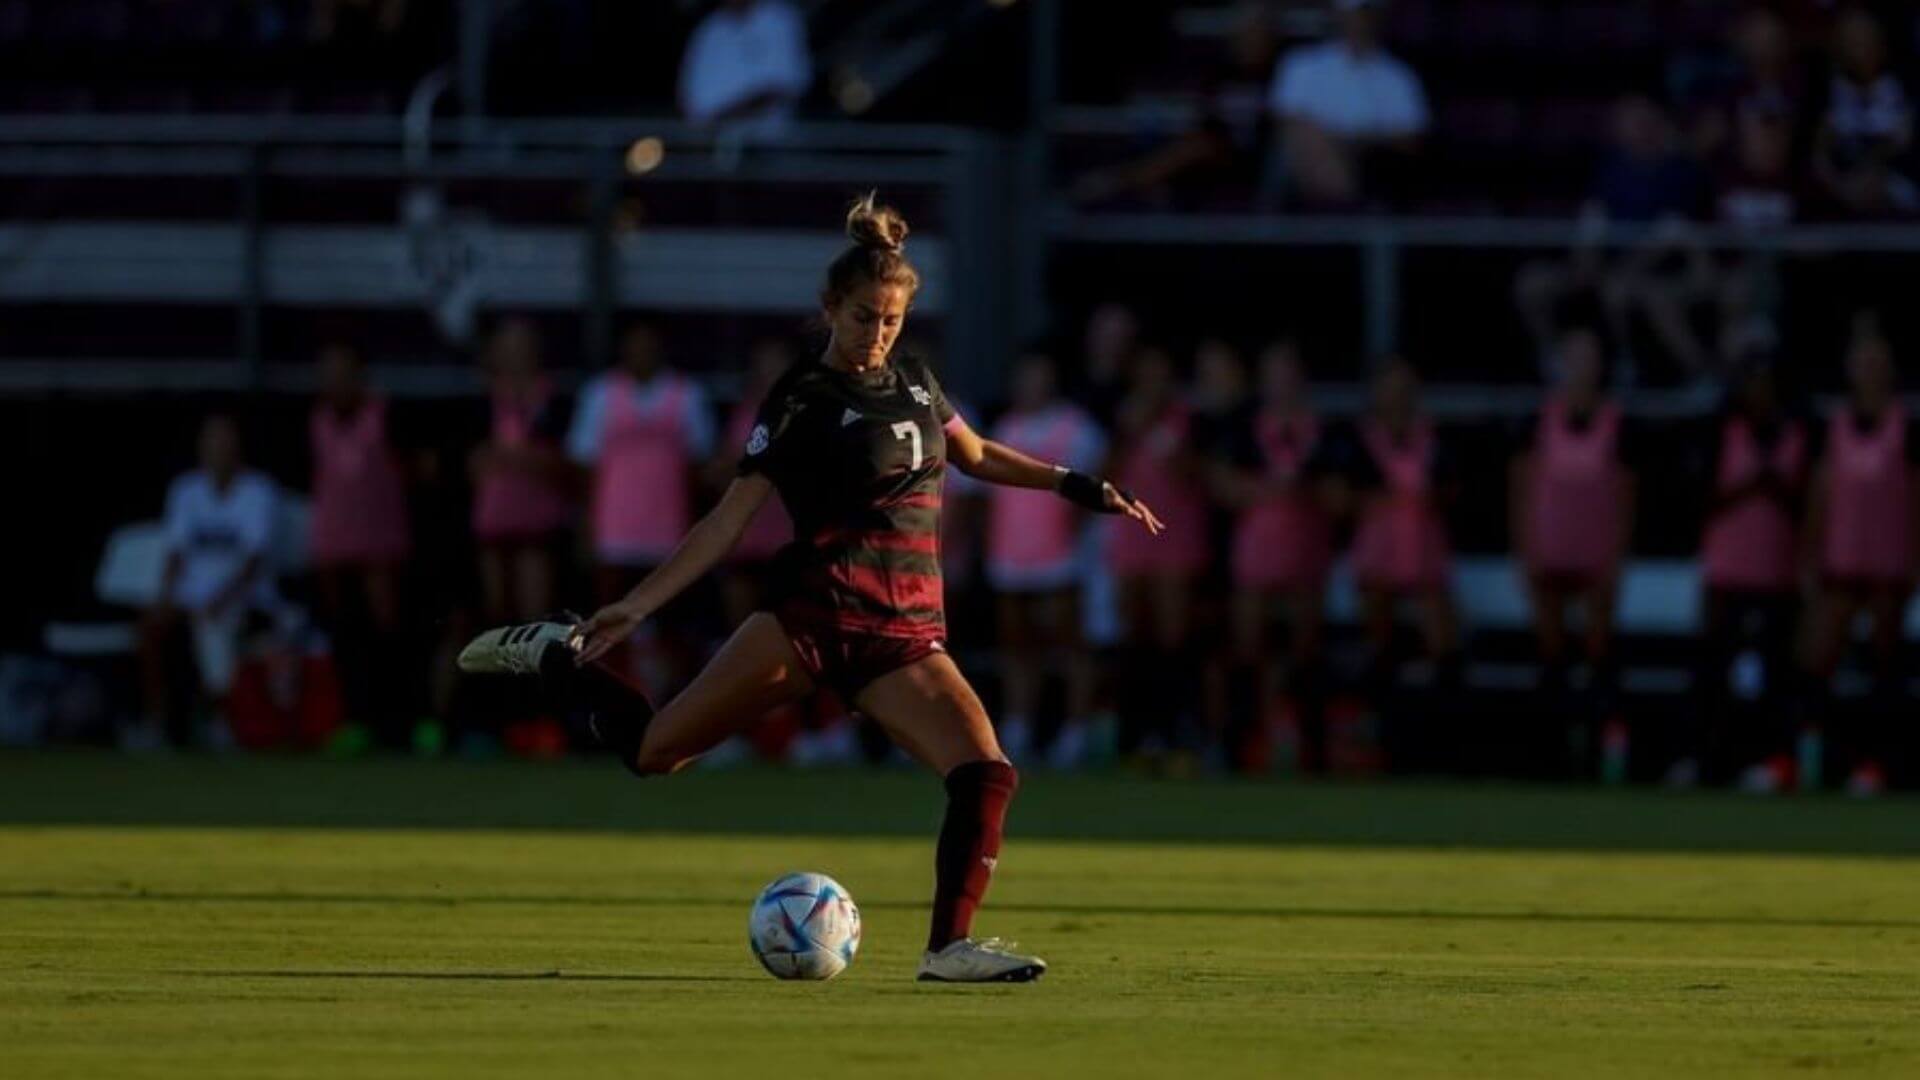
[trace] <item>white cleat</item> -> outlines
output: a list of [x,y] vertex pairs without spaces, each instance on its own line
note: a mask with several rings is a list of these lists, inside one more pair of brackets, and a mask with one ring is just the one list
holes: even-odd
[[483,632],[465,646],[456,660],[460,671],[470,674],[538,675],[541,657],[548,646],[555,643],[570,645],[575,633],[574,625],[556,622],[536,622],[497,628]]
[[1037,957],[1019,955],[1011,951],[1015,944],[995,938],[978,940],[963,938],[952,942],[939,951],[924,953],[918,972],[918,981],[967,983],[986,982],[1029,982],[1038,978],[1048,970],[1045,961]]

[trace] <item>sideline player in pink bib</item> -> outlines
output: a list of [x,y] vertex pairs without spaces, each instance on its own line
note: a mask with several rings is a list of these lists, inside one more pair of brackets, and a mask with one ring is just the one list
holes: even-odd
[[1286,339],[1270,345],[1261,356],[1257,380],[1258,404],[1231,438],[1224,460],[1214,469],[1213,486],[1221,500],[1238,511],[1231,551],[1230,656],[1237,682],[1251,682],[1252,694],[1231,695],[1247,702],[1235,709],[1261,723],[1277,697],[1281,678],[1270,636],[1275,609],[1284,611],[1290,632],[1286,664],[1287,684],[1301,722],[1301,769],[1311,773],[1325,770],[1321,654],[1326,581],[1332,558],[1326,429],[1313,409],[1296,343]]
[[[587,383],[577,403],[567,447],[570,458],[591,472],[591,529],[596,595],[603,604],[622,595],[667,558],[691,522],[695,470],[713,450],[714,426],[705,395],[697,383],[664,364],[659,336],[647,325],[635,322],[620,337],[617,367]],[[657,658],[662,662],[656,692],[680,687],[691,669],[693,648],[687,623],[690,613],[681,605],[660,620]],[[637,658],[629,654],[622,659],[632,668]]]
[[[736,480],[659,567],[629,594],[577,626],[542,622],[488,631],[461,654],[464,670],[540,675],[559,697],[584,697],[592,730],[639,775],[673,774],[772,709],[831,685],[907,752],[942,776],[949,801],[937,848],[933,916],[917,978],[924,981],[1020,983],[1043,975],[1047,964],[995,939],[973,940],[970,927],[999,859],[1005,814],[1019,783],[983,707],[946,649],[938,543],[942,477],[948,462],[985,482],[1056,491],[1080,506],[1128,516],[1151,534],[1162,526],[1146,506],[1089,474],[1039,461],[976,434],[950,406],[925,360],[893,350],[920,278],[902,253],[907,224],[868,196],[848,215],[852,245],[831,264],[820,299],[831,334],[823,357],[793,367],[771,390],[746,443]],[[782,596],[742,624],[692,683],[655,714],[643,697],[613,680],[598,659],[722,558],[766,499],[777,491],[793,517],[797,540],[782,551]]]
[[[792,539],[792,524],[783,507],[771,499],[760,508],[722,564],[721,581],[723,600],[730,623],[742,621],[760,606],[765,592],[765,577],[775,554]],[[710,460],[708,475],[710,486],[722,491],[735,474],[738,447],[745,445],[768,390],[797,362],[789,345],[776,338],[761,339],[752,347],[740,397],[728,415],[724,441]]]
[[504,320],[491,337],[484,358],[489,385],[489,437],[473,450],[468,461],[474,490],[471,526],[477,543],[484,614],[488,625],[539,618],[556,609],[557,543],[572,521],[574,508],[568,489],[569,469],[561,450],[556,393],[542,370],[541,346],[536,326],[525,317]]
[[1807,659],[1814,701],[1830,707],[1817,709],[1816,721],[1831,708],[1824,699],[1848,644],[1851,628],[1862,612],[1871,619],[1871,661],[1875,684],[1872,718],[1854,742],[1848,789],[1858,795],[1876,794],[1886,786],[1889,756],[1902,725],[1912,725],[1911,702],[1904,699],[1899,653],[1903,642],[1902,621],[1915,574],[1916,499],[1920,494],[1913,472],[1920,445],[1897,395],[1897,374],[1890,345],[1874,326],[1857,327],[1847,360],[1848,400],[1829,415],[1821,459],[1815,471],[1807,521],[1806,550],[1817,560],[1820,588],[1811,612]]
[[407,651],[402,640],[401,573],[410,548],[406,478],[390,440],[388,403],[368,388],[362,357],[354,347],[338,343],[325,346],[319,354],[320,396],[308,419],[313,474],[309,540],[321,617],[332,638],[352,727],[357,734],[370,724],[381,741],[396,745],[403,740],[404,704],[415,696],[405,692]]
[[[1003,745],[1017,762],[1026,753],[1037,716],[1046,672],[1060,672],[1066,683],[1066,714],[1050,746],[1049,761],[1056,767],[1073,767],[1085,753],[1086,725],[1092,705],[1094,672],[1080,632],[1080,591],[1086,568],[1081,560],[1083,513],[1050,493],[1008,486],[989,488],[985,572],[996,594],[1006,713],[1000,729]],[[1051,355],[1035,352],[1021,357],[1013,372],[1010,408],[991,429],[992,440],[1033,457],[1089,472],[1098,469],[1106,454],[1106,437],[1086,410],[1058,395],[1058,372]]]
[[1548,714],[1563,717],[1569,652],[1566,616],[1576,603],[1584,610],[1586,658],[1592,670],[1589,698],[1603,711],[1611,704],[1612,642],[1620,574],[1632,531],[1634,480],[1624,461],[1624,413],[1604,391],[1604,357],[1599,335],[1582,326],[1563,333],[1558,349],[1558,386],[1547,396],[1525,449],[1512,462],[1509,487],[1510,525],[1530,598]]
[[[1727,409],[1718,422],[1707,478],[1709,489],[1700,558],[1703,592],[1703,664],[1697,678],[1702,700],[1688,753],[1672,776],[1682,784],[1701,776],[1718,782],[1726,756],[1752,763],[1742,786],[1771,792],[1787,785],[1793,777],[1792,738],[1779,685],[1791,680],[1794,669],[1791,645],[1798,604],[1800,554],[1798,532],[1810,471],[1810,440],[1806,424],[1783,409],[1773,365],[1765,360],[1749,360],[1737,376]],[[1768,715],[1761,731],[1737,734],[1726,729],[1725,718],[1730,709],[1728,689],[1737,656],[1751,640],[1757,646],[1763,667],[1759,692]]]
[[1453,474],[1432,425],[1420,409],[1418,376],[1408,361],[1391,356],[1374,377],[1370,410],[1358,423],[1347,479],[1358,498],[1358,520],[1351,551],[1353,570],[1361,596],[1363,627],[1378,672],[1388,664],[1398,605],[1410,601],[1419,612],[1424,648],[1430,657],[1447,665],[1458,653],[1457,621],[1451,591],[1451,553],[1442,509],[1452,496]]
[[1167,536],[1135,535],[1135,529],[1110,529],[1105,555],[1116,581],[1123,637],[1121,677],[1115,680],[1123,751],[1136,752],[1151,737],[1159,739],[1162,750],[1186,752],[1198,734],[1181,721],[1194,713],[1201,664],[1194,638],[1193,590],[1206,557],[1206,508],[1192,441],[1192,415],[1176,377],[1173,358],[1161,348],[1142,348],[1133,360],[1128,393],[1116,409],[1115,451],[1117,482],[1155,508],[1167,523]]

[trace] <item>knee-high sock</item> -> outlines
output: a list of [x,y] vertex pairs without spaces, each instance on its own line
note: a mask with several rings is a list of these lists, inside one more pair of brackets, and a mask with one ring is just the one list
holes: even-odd
[[540,670],[541,693],[547,703],[561,713],[589,712],[596,718],[593,728],[605,747],[620,756],[624,764],[633,769],[647,724],[654,713],[653,705],[637,685],[612,666],[598,660],[584,666],[575,665],[571,651],[559,643],[551,643],[541,657]]
[[998,761],[972,761],[954,768],[944,779],[949,801],[936,852],[936,884],[928,946],[934,952],[970,934],[973,916],[988,888],[999,853],[1005,814],[1018,786],[1018,774],[1010,764]]

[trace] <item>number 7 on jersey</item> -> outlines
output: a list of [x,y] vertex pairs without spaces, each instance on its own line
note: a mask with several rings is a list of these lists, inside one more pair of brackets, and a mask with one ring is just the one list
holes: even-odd
[[890,428],[897,439],[910,439],[912,460],[909,471],[917,471],[922,465],[922,437],[917,423],[909,420],[893,423]]

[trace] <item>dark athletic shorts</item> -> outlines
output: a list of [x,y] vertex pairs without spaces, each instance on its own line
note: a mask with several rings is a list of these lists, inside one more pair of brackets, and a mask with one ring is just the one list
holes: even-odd
[[857,694],[878,678],[933,654],[945,652],[945,641],[940,638],[893,637],[846,631],[793,618],[780,612],[774,612],[809,675],[815,682],[832,690],[851,709]]

